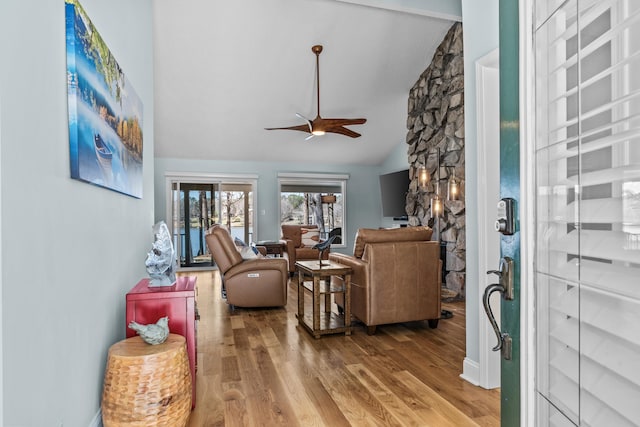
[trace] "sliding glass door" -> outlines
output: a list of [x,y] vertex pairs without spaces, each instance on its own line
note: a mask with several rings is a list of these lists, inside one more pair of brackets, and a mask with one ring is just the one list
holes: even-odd
[[201,175],[191,176],[167,176],[168,195],[167,200],[168,225],[172,231],[174,246],[181,267],[206,267],[214,265],[205,241],[206,231],[214,224],[221,224],[229,230],[232,236],[248,243],[252,241],[255,235],[255,219],[254,202],[256,181],[251,177]]
[[217,221],[219,209],[219,192],[220,184],[188,183],[174,183],[175,216],[173,220],[174,246],[179,249],[178,253],[181,267],[205,266],[211,266],[211,257],[206,245],[204,237],[208,228]]

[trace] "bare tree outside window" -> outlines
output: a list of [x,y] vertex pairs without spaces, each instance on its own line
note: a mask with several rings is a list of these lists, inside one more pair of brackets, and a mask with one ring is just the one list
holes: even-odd
[[[347,175],[292,174],[283,174],[287,178],[280,177],[280,224],[303,225],[317,225],[323,239],[336,235],[341,237],[345,235],[344,224],[344,205]],[[347,245],[342,238],[333,242],[338,245]]]

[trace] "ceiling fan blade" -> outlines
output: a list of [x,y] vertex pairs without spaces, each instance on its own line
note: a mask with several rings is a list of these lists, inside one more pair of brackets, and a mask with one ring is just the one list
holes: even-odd
[[341,119],[343,125],[358,125],[366,123],[367,120],[364,118],[356,118],[354,119]]
[[279,127],[265,128],[265,130],[294,130],[306,132],[310,132],[309,128],[309,124],[303,124],[305,125],[301,125],[286,127]]
[[299,113],[296,113],[296,116],[306,121],[308,125],[309,131],[311,133],[313,129],[312,126],[312,121],[306,117]]
[[346,128],[342,126],[339,126],[335,127],[331,127],[326,129],[325,132],[335,133],[340,134],[354,138],[360,137],[362,135],[361,134]]
[[336,133],[356,138],[362,135],[345,127],[347,125],[362,124],[366,122],[366,119],[362,118],[351,119],[341,118],[323,118],[317,117],[313,122],[313,129],[321,129],[327,132]]
[[366,123],[366,118],[356,118],[352,119],[342,118],[320,118],[318,123],[326,127],[329,126],[337,126],[354,125],[358,125]]
[[295,115],[299,118],[309,122],[311,122],[311,119],[310,119],[305,116],[301,114],[296,112]]

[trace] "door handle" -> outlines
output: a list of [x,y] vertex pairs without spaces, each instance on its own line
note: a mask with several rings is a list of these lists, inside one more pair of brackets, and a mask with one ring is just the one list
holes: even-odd
[[513,261],[510,257],[506,256],[500,259],[499,270],[491,270],[487,271],[487,274],[493,274],[497,275],[504,290],[502,291],[504,299],[509,300],[514,300],[513,266]]
[[490,297],[495,292],[500,292],[504,299],[513,299],[513,260],[508,257],[502,257],[500,264],[500,270],[490,270],[486,274],[495,274],[500,278],[500,283],[490,284],[485,290],[483,296],[483,306],[499,343],[491,350],[496,351],[500,350],[503,358],[507,360],[511,360],[512,346],[512,340],[508,333],[501,332],[490,305]]

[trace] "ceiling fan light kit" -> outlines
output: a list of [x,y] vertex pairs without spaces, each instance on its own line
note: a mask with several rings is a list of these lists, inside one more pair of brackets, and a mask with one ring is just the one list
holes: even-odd
[[320,93],[319,70],[319,56],[323,49],[323,45],[314,45],[311,50],[316,56],[316,82],[317,114],[315,118],[311,120],[296,112],[296,116],[306,121],[306,125],[300,125],[287,127],[265,128],[267,130],[294,130],[306,132],[310,134],[305,140],[313,138],[313,136],[320,136],[326,133],[336,133],[355,138],[362,135],[344,126],[363,124],[367,121],[365,118],[348,119],[346,118],[329,118],[325,119],[320,116]]

